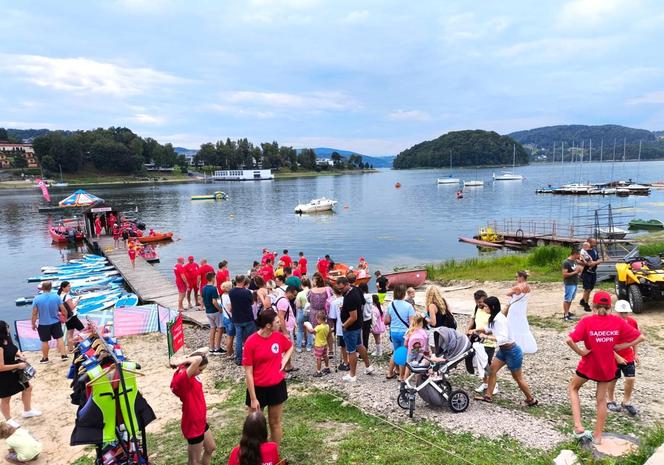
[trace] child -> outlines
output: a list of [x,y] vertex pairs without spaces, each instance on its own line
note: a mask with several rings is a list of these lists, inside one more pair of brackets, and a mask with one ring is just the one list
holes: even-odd
[[[323,374],[330,374],[329,361],[327,354],[327,348],[328,344],[331,339],[331,333],[329,324],[326,323],[326,315],[322,312],[317,313],[317,325],[314,329],[310,323],[305,325],[305,329],[311,334],[315,334],[314,347],[314,353],[316,360],[316,373],[312,376],[317,377],[322,377]],[[325,366],[321,373],[321,366],[323,362]]]
[[42,444],[33,437],[26,429],[21,427],[10,419],[9,421],[0,423],[0,438],[5,439],[9,452],[6,458],[9,463],[25,463],[36,459],[42,450]]
[[[405,344],[408,349],[408,362],[418,361],[418,358],[422,355],[428,353],[428,337],[427,332],[423,329],[425,320],[421,314],[416,313],[413,317],[409,328],[405,335]],[[409,370],[406,366],[406,372],[405,377],[409,377]]]
[[120,226],[118,224],[114,224],[113,226],[112,233],[114,241],[114,249],[118,249],[119,248],[119,244],[120,238],[122,233],[121,232]]
[[373,293],[372,298],[373,307],[372,324],[371,331],[374,337],[376,347],[375,351],[370,355],[374,356],[382,356],[381,336],[386,330],[386,328],[383,317],[383,311],[381,307],[379,295]]
[[[607,409],[613,412],[619,412],[623,409],[631,416],[637,416],[638,410],[630,403],[635,382],[636,366],[639,362],[637,351],[637,345],[634,346],[623,350],[614,351],[614,355],[618,366],[615,379],[611,381],[608,387],[608,398]],[[619,316],[625,320],[627,324],[638,330],[638,325],[636,321],[628,315],[633,312],[628,301],[624,300],[618,300],[615,305],[614,310]],[[624,382],[623,402],[619,406],[615,401],[615,387],[617,381],[622,375],[625,377]]]
[[132,270],[136,270],[135,269],[136,249],[136,246],[134,242],[132,241],[131,240],[129,246],[128,251],[128,255],[131,263],[132,269]]

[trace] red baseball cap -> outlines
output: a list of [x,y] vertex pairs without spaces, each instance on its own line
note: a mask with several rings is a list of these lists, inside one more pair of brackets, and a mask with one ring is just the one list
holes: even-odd
[[364,257],[360,257],[359,260],[361,261],[365,261],[365,258]]
[[611,297],[609,293],[605,291],[599,291],[594,294],[593,299],[593,304],[599,305],[607,307],[610,307],[612,302]]
[[189,256],[188,259],[189,261],[193,261],[194,260],[194,256]]

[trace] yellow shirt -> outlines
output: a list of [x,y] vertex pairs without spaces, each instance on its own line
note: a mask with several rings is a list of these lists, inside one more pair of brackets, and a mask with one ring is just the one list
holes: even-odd
[[328,336],[330,332],[330,328],[328,324],[319,324],[314,328],[315,334],[314,347],[327,347],[327,342]]
[[[475,315],[475,329],[483,329],[487,326],[489,321],[490,315],[481,309],[478,309]],[[496,341],[488,339],[485,339],[483,344],[487,347],[496,347]]]
[[27,430],[23,428],[18,428],[13,434],[6,439],[6,446],[14,450],[17,456],[18,460],[26,462],[31,460],[38,456],[42,450],[42,444],[31,436]]

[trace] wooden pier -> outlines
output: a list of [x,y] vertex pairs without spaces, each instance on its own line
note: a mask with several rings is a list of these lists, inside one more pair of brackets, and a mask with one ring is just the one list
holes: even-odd
[[[164,307],[178,309],[178,292],[175,283],[167,278],[143,258],[138,255],[135,260],[135,269],[133,269],[126,249],[122,247],[116,250],[114,246],[114,240],[109,236],[103,236],[98,239],[85,238],[88,245],[93,250],[95,241],[98,244],[100,251],[118,271],[131,291],[136,294],[142,303],[154,303]],[[201,326],[208,326],[208,322],[204,311],[184,311],[183,316],[185,321]]]

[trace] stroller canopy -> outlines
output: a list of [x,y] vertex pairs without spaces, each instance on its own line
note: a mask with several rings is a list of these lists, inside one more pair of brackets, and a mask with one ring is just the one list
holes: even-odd
[[64,199],[59,202],[59,207],[79,207],[90,206],[104,201],[100,198],[81,189],[79,189]]

